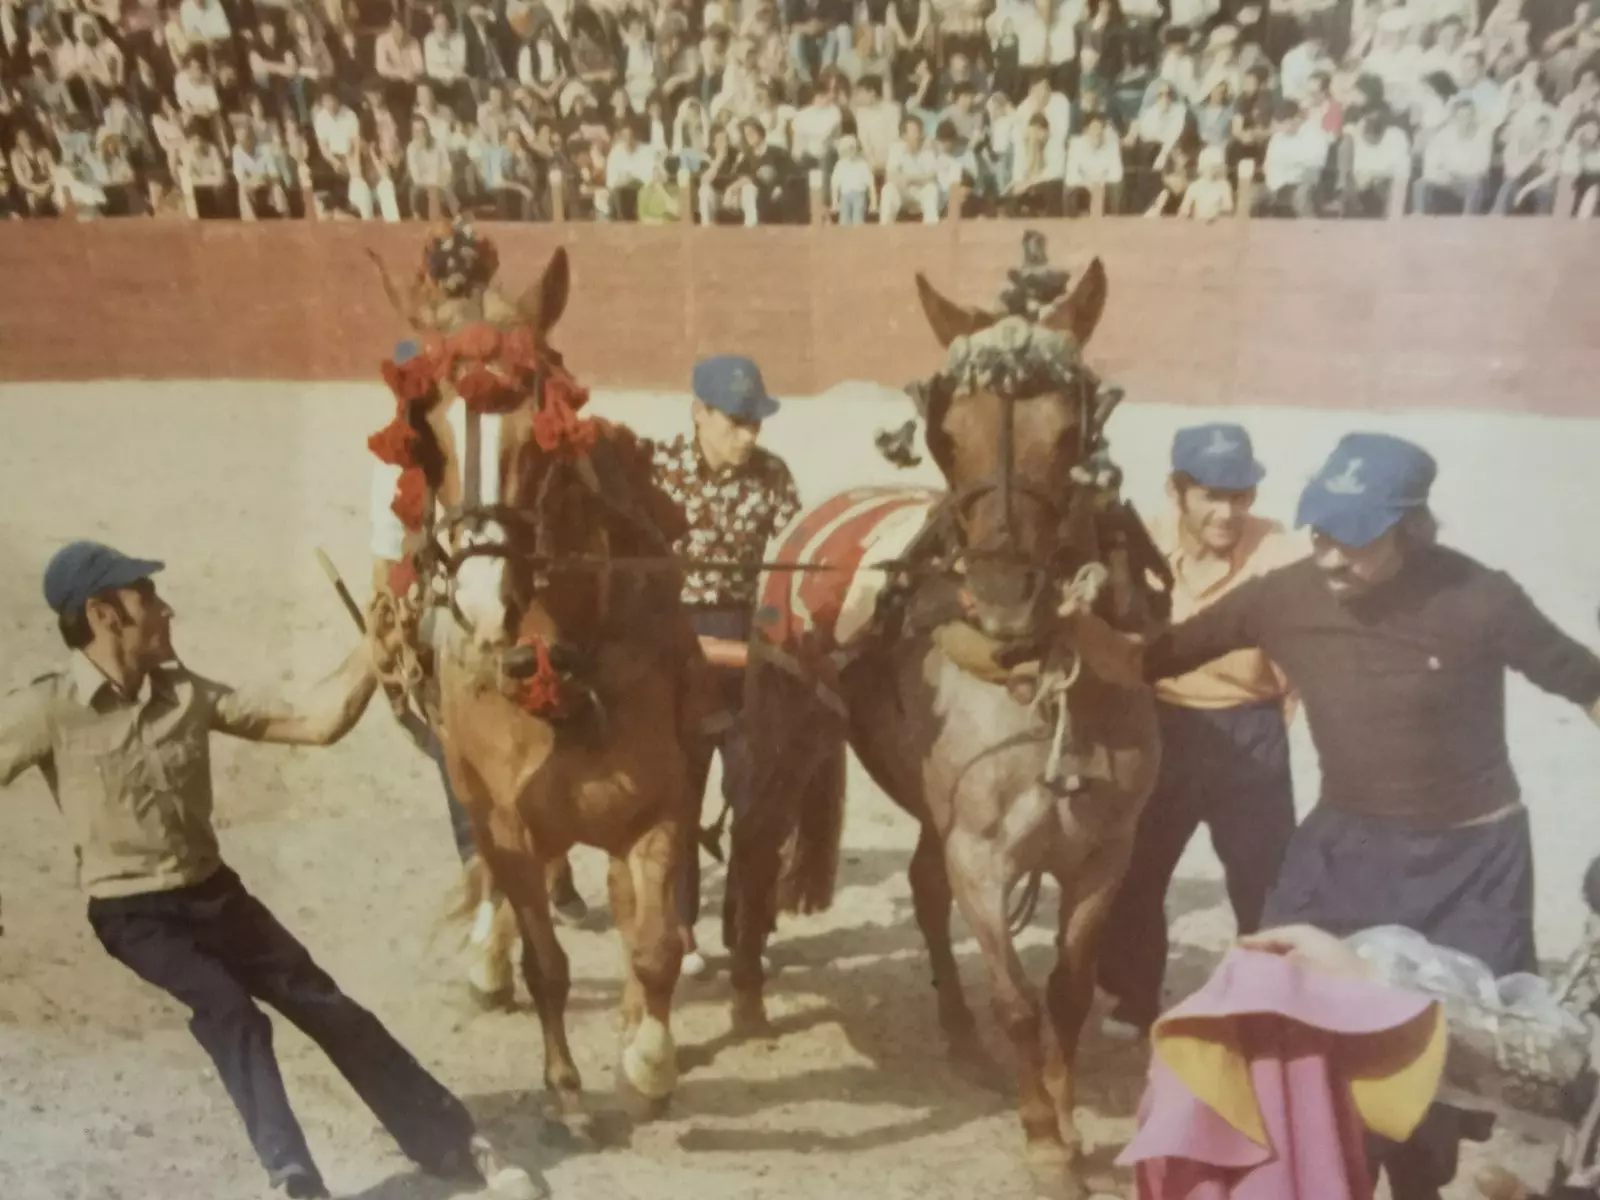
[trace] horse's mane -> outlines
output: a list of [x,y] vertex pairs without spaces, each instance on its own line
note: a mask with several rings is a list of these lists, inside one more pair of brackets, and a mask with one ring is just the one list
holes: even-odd
[[651,443],[626,425],[599,418],[592,418],[596,431],[596,446],[607,447],[627,488],[630,501],[640,514],[652,524],[667,544],[674,544],[688,531],[689,525],[684,509],[656,480]]

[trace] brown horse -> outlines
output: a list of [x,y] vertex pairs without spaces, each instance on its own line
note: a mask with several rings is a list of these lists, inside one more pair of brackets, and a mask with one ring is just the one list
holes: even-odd
[[[818,911],[831,903],[841,827],[846,742],[875,782],[922,827],[909,872],[916,916],[930,954],[940,1020],[954,1055],[987,1066],[960,982],[950,934],[952,896],[976,937],[992,983],[994,1012],[1015,1053],[1027,1158],[1042,1196],[1086,1196],[1074,1113],[1076,1046],[1093,998],[1097,935],[1129,858],[1136,822],[1155,777],[1159,749],[1152,703],[1146,691],[1120,690],[1082,669],[1052,621],[1064,587],[1098,591],[1100,609],[1126,628],[1147,624],[1161,588],[1146,581],[1137,517],[1120,499],[1098,433],[1120,393],[1102,386],[1080,354],[1103,310],[1106,276],[1097,258],[1069,296],[1060,274],[1051,306],[1038,313],[1018,301],[1011,316],[958,306],[917,276],[924,315],[947,354],[944,368],[920,392],[926,444],[950,488],[944,495],[908,489],[863,489],[826,500],[801,515],[778,542],[779,562],[833,565],[851,584],[775,570],[765,579],[745,697],[754,771],[750,819],[735,823],[725,933],[732,951],[735,1025],[764,1029],[762,950],[779,911]],[[1029,918],[1043,874],[1055,878],[1061,893],[1057,964],[1045,988],[1044,1012],[1013,947],[1013,931]],[[897,576],[864,620],[858,580],[875,562]],[[921,505],[914,539],[890,533]],[[1026,879],[1021,913],[1012,911],[1010,893]]]
[[677,575],[618,571],[617,560],[660,556],[683,527],[682,510],[652,483],[646,448],[626,428],[576,417],[585,398],[546,339],[566,305],[570,278],[565,251],[556,251],[538,284],[513,301],[493,288],[493,245],[460,226],[432,244],[414,285],[383,281],[398,310],[421,336],[411,358],[384,367],[400,406],[394,423],[371,440],[378,457],[400,468],[393,510],[405,530],[405,559],[389,581],[403,665],[392,678],[434,727],[453,789],[471,817],[480,865],[508,905],[523,943],[522,973],[543,1027],[546,1081],[564,1124],[584,1138],[590,1129],[563,1019],[570,986],[568,962],[553,928],[546,875],[576,843],[609,853],[610,906],[626,949],[620,1084],[646,1112],[659,1111],[677,1082],[669,1011],[683,952],[671,906],[671,886],[700,804],[689,788],[684,744],[701,656],[679,605]]

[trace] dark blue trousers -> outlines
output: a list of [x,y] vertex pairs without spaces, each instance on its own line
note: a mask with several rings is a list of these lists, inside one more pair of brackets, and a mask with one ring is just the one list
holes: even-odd
[[1157,706],[1161,743],[1159,778],[1140,820],[1130,864],[1102,936],[1098,982],[1118,1000],[1118,1014],[1133,1023],[1146,1026],[1158,1016],[1169,945],[1165,899],[1178,862],[1201,823],[1206,825],[1224,871],[1227,891],[1240,933],[1255,932],[1295,824],[1287,734],[1280,703],[1275,701],[1221,709],[1197,709],[1162,703]]
[[[1496,976],[1538,970],[1533,919],[1534,876],[1529,824],[1526,810],[1485,825],[1432,831],[1394,820],[1358,815],[1319,805],[1296,832],[1263,917],[1266,926],[1307,923],[1340,936],[1385,924],[1409,927],[1432,941],[1482,960]],[[1387,1171],[1394,1200],[1435,1200],[1457,1172],[1460,1141],[1486,1138],[1491,1121],[1442,1105],[1435,1105],[1417,1132],[1404,1144],[1369,1138],[1368,1154],[1375,1171]]]
[[190,1030],[210,1058],[241,1117],[253,1147],[275,1186],[297,1172],[320,1178],[302,1130],[290,1106],[274,1052],[272,1025],[256,1001],[270,1005],[318,1044],[408,1156],[426,1171],[450,1176],[471,1169],[469,1146],[475,1123],[460,1101],[423,1069],[372,1014],[345,995],[308,952],[245,887],[226,867],[199,885],[123,898],[90,900],[87,916],[107,953],[191,1009]]

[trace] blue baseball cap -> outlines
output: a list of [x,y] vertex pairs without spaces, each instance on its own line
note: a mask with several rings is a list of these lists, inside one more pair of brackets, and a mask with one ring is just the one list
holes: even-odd
[[1255,459],[1249,435],[1241,425],[1226,423],[1211,423],[1181,429],[1175,434],[1171,454],[1171,470],[1194,479],[1202,487],[1233,491],[1243,491],[1257,486],[1266,473],[1265,468]]
[[692,388],[695,396],[708,405],[737,420],[746,421],[764,421],[777,412],[780,406],[767,392],[758,367],[750,358],[734,355],[719,355],[698,361],[693,369]]
[[50,608],[59,615],[80,610],[91,597],[103,591],[131,585],[147,578],[164,568],[163,562],[131,558],[103,544],[90,541],[75,541],[58,550],[46,566],[43,579],[44,597]]
[[396,342],[393,354],[393,360],[396,365],[402,365],[422,352],[419,343],[413,339],[404,339]]
[[1311,527],[1344,545],[1358,547],[1370,544],[1392,527],[1407,511],[1425,506],[1438,468],[1433,456],[1415,444],[1386,434],[1359,432],[1346,435],[1302,493],[1297,512],[1297,527]]

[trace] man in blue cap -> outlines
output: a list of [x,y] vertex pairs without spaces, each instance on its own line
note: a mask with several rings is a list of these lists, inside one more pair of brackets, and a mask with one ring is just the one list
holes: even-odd
[[[1480,960],[1497,976],[1536,969],[1530,824],[1507,751],[1504,678],[1508,669],[1583,708],[1600,724],[1600,657],[1558,629],[1510,577],[1436,542],[1437,526],[1428,503],[1437,465],[1426,450],[1379,432],[1348,434],[1303,491],[1297,521],[1312,531],[1310,557],[1253,581],[1142,647],[1074,605],[1064,607],[1085,658],[1097,673],[1128,686],[1175,678],[1242,648],[1259,647],[1282,668],[1303,701],[1323,774],[1319,803],[1294,833],[1262,919],[1264,926],[1310,925],[1340,936],[1373,926],[1397,924]],[[1387,1171],[1394,1200],[1435,1200],[1455,1174],[1463,1115],[1440,1105],[1407,1143],[1373,1145],[1371,1157]]]
[[[1098,981],[1117,1003],[1105,1026],[1112,1035],[1145,1034],[1159,1013],[1168,945],[1165,898],[1177,865],[1199,825],[1205,823],[1220,861],[1239,933],[1254,933],[1295,823],[1286,720],[1288,681],[1260,649],[1248,647],[1156,685],[1162,751],[1159,777],[1141,818],[1130,863],[1102,939]],[[1167,519],[1152,523],[1151,538],[1166,557],[1173,575],[1172,619],[1180,622],[1214,605],[1249,580],[1306,556],[1306,541],[1251,511],[1265,470],[1256,459],[1248,433],[1239,425],[1215,423],[1183,428],[1174,437],[1167,491],[1172,506]]]
[[[742,355],[719,355],[700,360],[693,369],[692,433],[654,447],[655,479],[685,508],[689,529],[673,551],[687,562],[717,560],[758,563],[764,559],[767,545],[799,512],[800,502],[793,476],[780,457],[756,445],[763,423],[778,411],[780,403],[769,395],[757,364]],[[723,709],[718,732],[709,735],[691,787],[704,789],[713,748],[721,752],[724,802],[736,821],[743,809],[744,744],[739,723],[746,649],[757,597],[758,571],[699,570],[687,568],[682,598],[706,654],[716,672]],[[677,894],[685,944],[684,973],[695,978],[707,970],[693,931],[699,912],[699,843],[690,829],[685,871]]]
[[73,542],[51,557],[42,586],[70,655],[63,667],[8,695],[0,705],[0,785],[8,785],[29,768],[40,769],[72,831],[92,929],[108,954],[191,1009],[190,1029],[215,1066],[271,1182],[292,1197],[326,1196],[326,1188],[287,1098],[272,1044],[272,1026],[256,1001],[271,1005],[319,1045],[410,1157],[431,1174],[490,1184],[499,1195],[530,1198],[539,1194],[524,1171],[500,1165],[460,1101],[423,1069],[372,1014],[349,998],[223,862],[212,820],[211,733],[287,745],[333,745],[358,723],[377,686],[366,643],[300,700],[248,695],[193,673],[176,660],[171,637],[172,610],[155,590],[160,562],[129,557],[97,542]]

